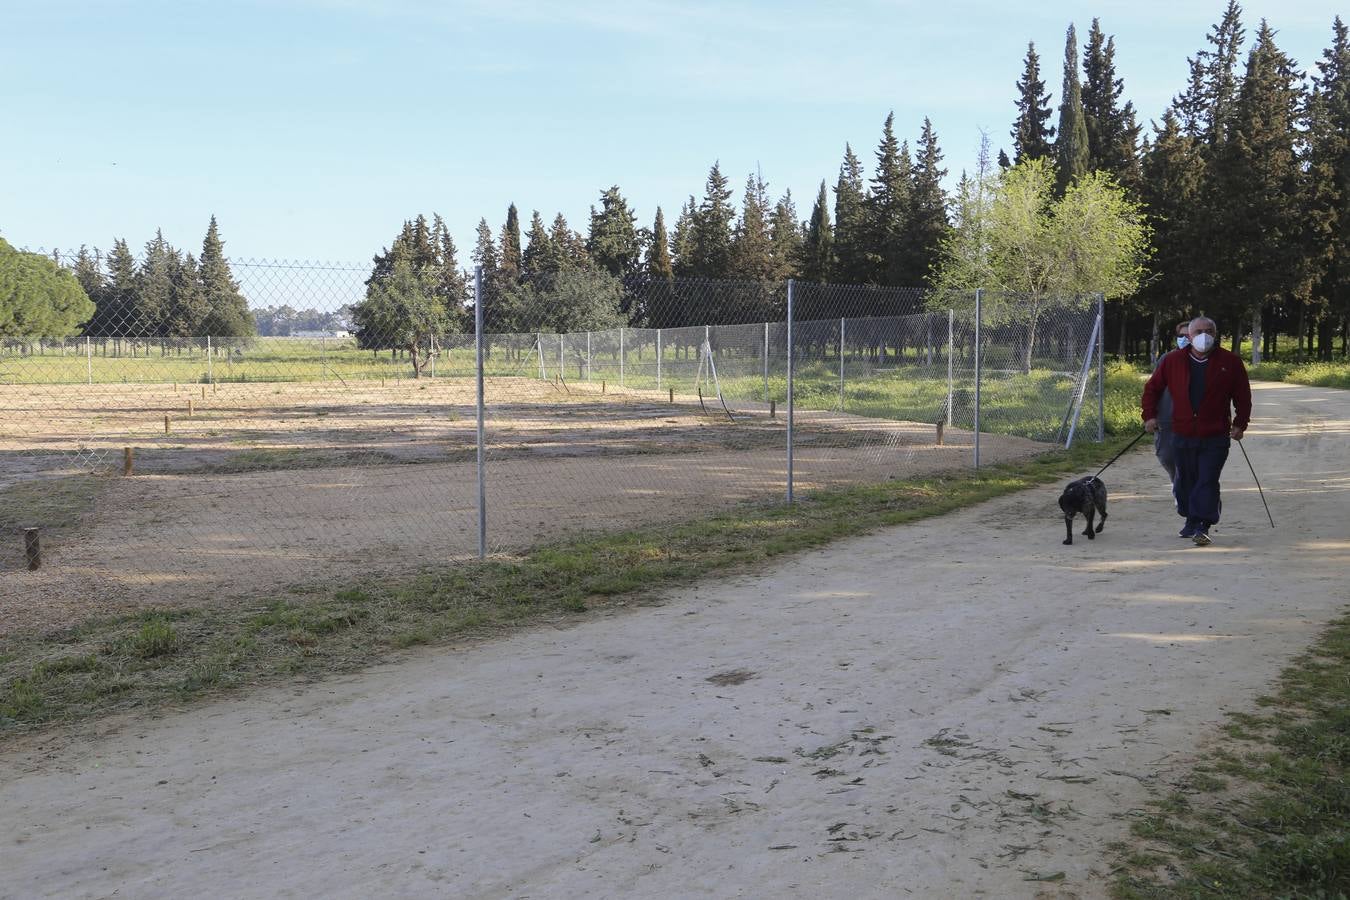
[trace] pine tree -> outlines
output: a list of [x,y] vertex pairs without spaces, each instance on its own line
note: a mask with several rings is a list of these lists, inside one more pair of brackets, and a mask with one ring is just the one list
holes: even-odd
[[1088,135],[1082,102],[1080,81],[1078,75],[1078,56],[1075,27],[1070,23],[1066,37],[1063,81],[1057,139],[1055,146],[1056,170],[1056,196],[1063,196],[1069,186],[1089,171],[1089,156]]
[[683,324],[682,300],[678,294],[674,282],[674,271],[669,239],[662,210],[658,205],[645,263],[645,280],[642,285],[646,295],[643,302],[645,322],[649,327],[664,328]]
[[513,202],[509,207],[506,220],[503,226],[499,243],[500,251],[500,258],[498,266],[498,277],[503,284],[510,285],[518,283],[522,275],[521,240],[518,212]]
[[601,207],[598,212],[592,206],[588,238],[585,245],[588,256],[593,264],[617,278],[622,278],[637,272],[640,262],[640,248],[637,234],[635,214],[621,194],[619,187],[615,185],[601,193]]
[[867,254],[868,238],[867,198],[864,193],[862,166],[847,143],[835,190],[834,267],[828,278],[838,283],[851,284],[866,283],[869,271]]
[[718,164],[714,162],[707,179],[704,198],[695,212],[691,225],[691,237],[689,274],[695,277],[722,279],[731,276],[732,254],[732,223],[735,217],[735,210],[729,203],[732,192],[727,179],[721,172]]
[[95,305],[95,314],[85,326],[84,333],[90,336],[99,336],[108,333],[108,323],[105,317],[107,309],[105,297],[108,288],[107,279],[102,268],[102,258],[97,248],[91,251],[82,244],[74,260],[73,273],[85,293]]
[[697,211],[694,199],[691,195],[683,206],[675,224],[672,237],[673,258],[672,263],[674,273],[678,278],[693,277],[694,255],[694,224]]
[[908,249],[906,242],[911,213],[913,167],[907,144],[900,144],[894,136],[892,112],[883,123],[883,133],[876,152],[876,166],[865,205],[868,221],[867,262],[866,283],[893,285],[901,283],[905,277],[905,266]]
[[796,270],[797,277],[808,282],[825,282],[835,268],[833,256],[833,230],[830,219],[827,183],[822,180],[806,231],[802,247],[801,257]]
[[771,242],[769,236],[767,186],[757,174],[751,174],[747,179],[741,214],[733,231],[731,273],[736,280],[765,281],[772,277],[773,264]]
[[1012,133],[1014,144],[1013,163],[1029,159],[1038,159],[1050,156],[1053,151],[1054,129],[1048,126],[1047,122],[1051,114],[1050,99],[1040,74],[1039,59],[1033,43],[1029,43],[1022,77],[1016,84],[1018,98],[1015,104],[1019,112]]
[[526,236],[526,245],[522,254],[523,276],[526,281],[533,281],[547,275],[556,273],[560,267],[557,251],[554,247],[547,227],[536,209],[532,215],[530,226]]
[[906,286],[917,286],[929,283],[940,257],[942,247],[950,229],[946,198],[942,183],[948,171],[941,167],[942,154],[931,122],[926,116],[918,145],[918,155],[913,177],[912,210],[908,232],[907,249],[902,278],[896,283]]
[[204,308],[203,314],[197,324],[199,332],[209,336],[230,337],[250,336],[256,333],[256,323],[241,292],[238,284],[233,278],[219,233],[216,218],[212,215],[203,243],[198,277],[201,288],[201,302]]
[[115,239],[108,260],[108,276],[106,288],[100,295],[97,314],[100,326],[99,334],[116,337],[137,337],[143,333],[143,326],[139,318],[139,305],[137,301],[137,289],[138,277],[136,260],[124,239]]
[[143,330],[140,336],[149,337],[162,337],[166,335],[173,299],[172,269],[175,252],[164,239],[161,230],[157,230],[156,237],[147,243],[142,264],[138,269],[136,293],[137,319]]
[[1229,118],[1236,100],[1238,81],[1236,70],[1245,33],[1241,23],[1241,9],[1236,0],[1229,0],[1222,19],[1211,30],[1206,39],[1213,49],[1200,51],[1188,61],[1190,73],[1188,88],[1173,101],[1183,129],[1188,135],[1201,139],[1204,144],[1213,147],[1223,143]]
[[481,276],[485,284],[496,276],[499,265],[499,256],[497,247],[490,228],[485,218],[481,218],[476,230],[476,243],[471,258],[475,265],[482,270]]
[[1151,264],[1153,275],[1141,292],[1141,300],[1164,321],[1174,321],[1181,316],[1191,316],[1206,308],[1203,281],[1195,276],[1194,266],[1201,236],[1200,219],[1205,215],[1200,203],[1205,167],[1199,140],[1185,132],[1178,113],[1170,108],[1164,113],[1161,126],[1155,126],[1155,136],[1143,159],[1141,199],[1154,239],[1155,252]]
[[1324,50],[1306,112],[1309,145],[1307,203],[1305,237],[1314,297],[1328,314],[1321,330],[1318,355],[1325,360],[1331,359],[1331,331],[1335,318],[1340,318],[1344,343],[1350,311],[1350,35],[1339,15],[1333,22],[1333,38],[1331,46]]
[[1083,61],[1085,79],[1082,90],[1082,103],[1088,138],[1089,171],[1103,170],[1108,172],[1129,189],[1137,189],[1139,180],[1138,163],[1139,128],[1133,104],[1129,102],[1121,103],[1124,89],[1123,80],[1116,77],[1114,57],[1115,49],[1114,38],[1103,35],[1098,19],[1094,17]]
[[[1292,60],[1276,47],[1273,30],[1263,20],[1248,58],[1246,70],[1227,128],[1228,139],[1219,148],[1215,158],[1214,187],[1223,204],[1213,210],[1224,237],[1224,265],[1215,272],[1223,296],[1230,298],[1228,313],[1260,315],[1263,307],[1279,303],[1290,295],[1300,278],[1304,261],[1300,246],[1302,224],[1300,160],[1297,153],[1301,82]],[[1236,341],[1244,329],[1230,321],[1228,333]]]
[[803,235],[796,208],[790,190],[786,190],[775,206],[769,224],[772,267],[768,279],[775,282],[781,282],[792,276],[801,256]]
[[550,232],[550,237],[558,259],[558,267],[560,271],[565,271],[592,268],[594,262],[588,254],[586,243],[580,235],[570,227],[560,211],[553,221]]

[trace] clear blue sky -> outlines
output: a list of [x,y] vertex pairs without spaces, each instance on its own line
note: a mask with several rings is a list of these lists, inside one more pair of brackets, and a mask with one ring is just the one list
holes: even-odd
[[[1083,41],[1094,15],[1116,39],[1118,74],[1145,121],[1156,118],[1186,82],[1187,63],[1224,7],[1222,0],[1104,0],[1098,3],[859,2],[832,4],[797,2],[433,0],[130,0],[124,1],[8,0],[0,33],[0,80],[4,94],[0,235],[19,247],[109,246],[116,235],[139,247],[161,226],[171,243],[195,251],[214,212],[231,256],[363,262],[391,240],[405,218],[435,211],[446,217],[466,266],[478,218],[499,229],[509,202],[551,218],[560,210],[581,231],[601,190],[616,182],[647,226],[659,203],[671,222],[687,195],[701,193],[708,167],[718,159],[739,192],[758,164],[774,196],[790,188],[805,219],[822,177],[833,184],[846,140],[869,167],[886,113],[894,109],[898,134],[913,141],[925,115],[932,119],[953,177],[974,163],[982,127],[997,147],[1008,147],[1015,86],[1028,40],[1036,41],[1048,86],[1058,102],[1065,27],[1073,20]],[[1263,0],[1242,4],[1249,38],[1265,16],[1302,69],[1311,67],[1329,41],[1337,3]]]

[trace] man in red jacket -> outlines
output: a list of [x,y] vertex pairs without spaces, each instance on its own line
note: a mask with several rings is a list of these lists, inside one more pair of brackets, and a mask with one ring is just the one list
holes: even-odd
[[1179,514],[1187,519],[1179,535],[1202,547],[1212,542],[1208,530],[1219,521],[1220,505],[1219,478],[1230,448],[1230,440],[1241,440],[1250,420],[1252,402],[1250,385],[1245,367],[1237,355],[1218,346],[1216,326],[1213,320],[1201,316],[1189,324],[1190,347],[1168,352],[1147,382],[1141,399],[1145,430],[1151,434],[1158,430],[1158,402],[1165,389],[1174,400],[1171,424],[1176,473],[1176,495]]

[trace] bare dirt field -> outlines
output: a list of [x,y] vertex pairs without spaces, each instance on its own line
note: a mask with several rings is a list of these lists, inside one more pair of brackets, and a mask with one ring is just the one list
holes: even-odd
[[[215,603],[380,574],[396,575],[474,555],[477,550],[476,422],[471,382],[442,379],[431,381],[220,385],[203,393],[200,385],[0,386],[0,497],[21,487],[57,498],[72,495],[64,521],[54,521],[49,501],[39,512],[15,503],[0,513],[0,632],[72,624],[84,618],[151,606]],[[691,519],[736,503],[782,497],[786,486],[785,424],[762,405],[735,404],[736,420],[692,397],[601,391],[599,385],[560,388],[535,379],[501,378],[488,381],[488,540],[493,553],[505,553],[583,532]],[[933,426],[822,412],[799,412],[794,479],[798,491],[957,469],[970,465],[972,434],[950,429],[939,447]],[[1046,445],[1014,437],[983,435],[981,459],[991,463],[1030,455]],[[18,527],[43,525],[44,565],[36,574],[25,570]],[[135,477],[121,477],[122,447],[135,447]]]
[[839,543],[748,575],[672,591],[660,606],[599,616],[563,629],[538,628],[501,641],[423,651],[379,669],[314,685],[285,686],[155,719],[124,719],[96,740],[34,735],[10,748],[0,772],[0,897],[364,896],[547,897],[1104,897],[1108,883],[1106,845],[1127,835],[1131,809],[1176,778],[1230,710],[1242,710],[1350,599],[1344,576],[1350,563],[1350,392],[1261,384],[1247,446],[1280,527],[1272,531],[1239,453],[1226,468],[1224,518],[1209,549],[1179,541],[1165,479],[1150,453],[1130,454],[1106,474],[1112,513],[1101,537],[1064,548],[1054,486],[1022,493],[946,517]]

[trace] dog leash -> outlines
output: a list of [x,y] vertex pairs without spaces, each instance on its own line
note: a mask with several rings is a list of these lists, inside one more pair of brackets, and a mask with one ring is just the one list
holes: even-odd
[[1126,452],[1131,448],[1142,438],[1147,434],[1147,431],[1141,431],[1138,435],[1097,472],[1094,478],[1098,477],[1108,468],[1113,464]]

